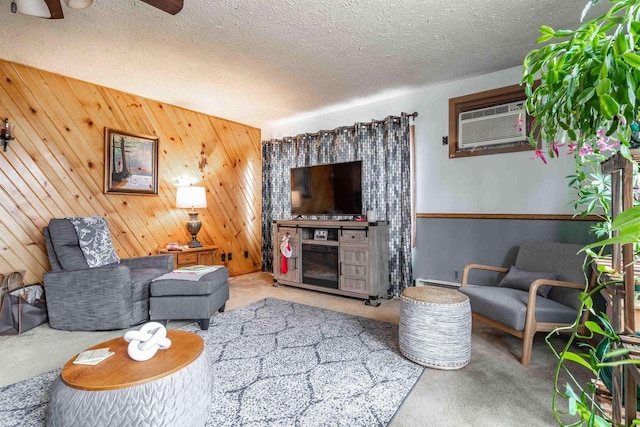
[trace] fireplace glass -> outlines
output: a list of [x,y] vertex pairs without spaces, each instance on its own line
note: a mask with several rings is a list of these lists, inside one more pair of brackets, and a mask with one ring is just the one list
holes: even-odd
[[313,244],[302,244],[302,269],[303,283],[330,288],[338,289],[338,247],[334,246]]

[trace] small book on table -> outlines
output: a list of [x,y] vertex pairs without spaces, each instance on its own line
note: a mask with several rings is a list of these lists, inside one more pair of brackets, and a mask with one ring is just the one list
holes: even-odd
[[108,349],[110,348],[100,348],[98,349],[90,350],[86,350],[80,353],[76,358],[73,363],[76,364],[91,365],[95,365],[101,362],[111,356],[116,354]]

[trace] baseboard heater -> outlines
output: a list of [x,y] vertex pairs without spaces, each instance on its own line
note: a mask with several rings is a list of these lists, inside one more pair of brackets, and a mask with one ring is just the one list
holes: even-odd
[[439,286],[448,287],[459,288],[461,284],[459,282],[455,282],[437,279],[433,279],[415,278],[415,286]]

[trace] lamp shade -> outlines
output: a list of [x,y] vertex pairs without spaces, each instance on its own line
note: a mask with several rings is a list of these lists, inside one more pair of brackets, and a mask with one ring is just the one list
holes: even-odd
[[176,208],[207,208],[206,192],[204,187],[194,186],[188,187],[178,187],[176,197]]

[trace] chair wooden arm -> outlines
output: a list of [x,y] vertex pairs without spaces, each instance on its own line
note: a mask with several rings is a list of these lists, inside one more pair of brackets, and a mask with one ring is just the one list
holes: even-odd
[[469,272],[473,269],[477,269],[489,271],[493,271],[497,272],[504,273],[508,272],[509,268],[492,266],[479,264],[469,264],[464,267],[461,286],[466,286]]
[[[560,323],[555,324],[549,323],[544,323],[540,324],[536,321],[535,312],[537,293],[539,287],[545,285],[557,287],[561,287],[579,289],[585,289],[586,285],[570,282],[542,279],[537,279],[531,285],[529,289],[524,334],[522,335],[523,343],[523,348],[521,362],[525,366],[529,365],[533,338],[537,331],[549,331],[560,326],[568,326]],[[581,314],[580,324],[584,324],[588,317],[588,310]]]
[[542,279],[538,279],[531,283],[529,290],[527,310],[527,316],[535,316],[535,307],[536,297],[539,287],[544,286],[549,286],[570,288],[579,289],[585,289],[585,285],[572,282],[554,280]]
[[[577,289],[585,289],[586,285],[572,282],[542,279],[536,279],[531,285],[529,289],[528,302],[527,304],[526,325],[535,324],[535,309],[537,292],[540,286],[549,286],[570,288]],[[581,323],[584,323],[589,312],[583,314]],[[524,329],[528,329],[527,325]]]

